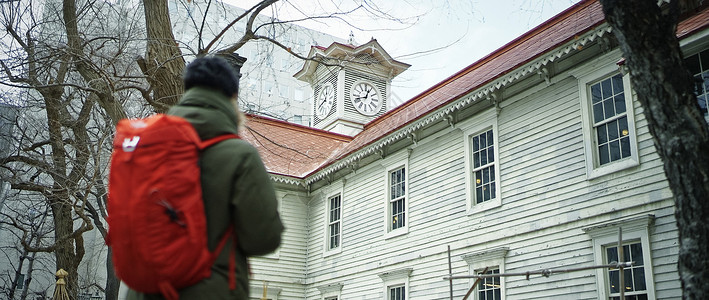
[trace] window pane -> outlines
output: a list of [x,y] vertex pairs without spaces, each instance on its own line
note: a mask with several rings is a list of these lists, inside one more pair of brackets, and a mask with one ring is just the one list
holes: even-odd
[[482,203],[483,201],[483,197],[482,188],[480,187],[476,187],[476,203]]
[[642,252],[642,245],[639,243],[635,243],[637,244],[632,244],[630,248],[632,261],[633,260],[634,261],[636,266],[640,266],[644,265],[643,257]]
[[626,110],[625,100],[624,97],[624,93],[620,93],[622,94],[617,94],[614,98],[614,104],[616,113],[619,114],[624,113]]
[[621,154],[622,158],[629,157],[631,156],[630,145],[630,141],[629,137],[626,136],[620,140],[621,146]]
[[593,105],[593,111],[594,123],[596,123],[600,122],[604,119],[603,106],[602,102],[600,102]]
[[629,134],[628,124],[627,121],[627,117],[623,117],[619,119],[618,120],[618,129],[621,137],[630,135]]
[[612,293],[619,293],[619,287],[618,289],[619,283],[619,270],[615,269],[617,270],[613,270],[609,271],[610,291]]
[[605,164],[610,162],[610,156],[609,151],[607,143],[606,145],[601,145],[599,148],[599,160],[601,165]]
[[480,159],[480,152],[474,152],[473,154],[473,158],[474,168],[477,168],[481,166]]
[[618,123],[617,121],[613,121],[608,123],[607,134],[608,132],[608,140],[611,141],[619,138],[618,130]]
[[608,80],[604,80],[601,82],[601,86],[602,98],[605,99],[606,99],[612,96],[613,91],[611,85],[612,87],[611,80],[606,79]]
[[607,127],[606,125],[602,125],[597,128],[597,133],[599,146],[601,144],[606,144],[608,141],[607,131]]
[[618,262],[618,257],[617,248],[615,247],[610,247],[606,249],[607,254],[607,261],[610,262]]
[[611,118],[616,115],[614,107],[613,98],[607,98],[609,99],[603,101],[604,111],[604,117],[606,119]]
[[646,290],[646,284],[645,279],[644,268],[637,268],[633,270],[634,281],[635,290],[637,291],[641,291]]
[[493,200],[496,196],[496,187],[495,182],[493,182],[490,184],[490,188],[491,198],[493,198]]
[[619,141],[616,140],[609,143],[610,159],[612,162],[621,158],[620,150],[620,146]]
[[595,104],[599,103],[602,99],[601,94],[601,90],[600,84],[595,84],[591,86],[591,95],[592,103],[594,104],[594,108],[596,106]]
[[612,77],[613,93],[614,94],[620,94],[624,92],[623,82],[622,75],[620,74],[616,74],[616,75]]
[[624,276],[624,280],[625,290],[627,292],[634,291],[633,286],[633,280],[632,273],[633,275],[633,270],[629,269],[624,269],[623,271]]

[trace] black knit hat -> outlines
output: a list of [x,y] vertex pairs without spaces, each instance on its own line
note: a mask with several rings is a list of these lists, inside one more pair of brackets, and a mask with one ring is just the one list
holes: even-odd
[[185,91],[195,86],[199,86],[216,89],[221,91],[228,97],[232,97],[238,93],[239,76],[233,69],[226,60],[215,56],[197,58],[186,67],[183,80]]

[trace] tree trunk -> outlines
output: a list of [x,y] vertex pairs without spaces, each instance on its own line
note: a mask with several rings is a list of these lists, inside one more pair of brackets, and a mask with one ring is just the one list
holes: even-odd
[[172,31],[168,8],[168,4],[167,0],[154,0],[149,1],[143,1],[145,15],[147,35],[147,51],[143,71],[149,84],[153,90],[152,104],[157,112],[163,112],[173,105],[177,103],[183,91],[182,75],[185,65],[185,61],[176,42]]
[[709,225],[706,221],[709,216],[709,161],[706,156],[709,151],[709,129],[699,109],[694,91],[693,78],[684,65],[676,33],[677,20],[679,5],[677,0],[672,1],[668,10],[663,11],[653,0],[600,0],[607,20],[619,42],[629,70],[632,85],[643,108],[654,143],[664,164],[664,170],[675,199],[675,215],[679,232],[679,258],[678,267],[682,285],[684,299],[709,299]]
[[[56,266],[56,270],[63,269],[69,274],[65,278],[67,291],[71,299],[76,299],[78,294],[78,265],[80,261],[74,251],[74,239],[68,238],[73,232],[73,221],[71,215],[72,210],[70,205],[59,198],[50,199],[54,220],[56,251],[55,249]],[[76,246],[78,250],[79,245]]]
[[120,286],[120,280],[116,277],[113,263],[112,262],[112,251],[111,247],[108,247],[107,259],[106,263],[107,269],[107,280],[105,290],[105,300],[118,300],[118,294]]

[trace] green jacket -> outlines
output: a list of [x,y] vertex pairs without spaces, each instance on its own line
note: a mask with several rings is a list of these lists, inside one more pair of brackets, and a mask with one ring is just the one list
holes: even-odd
[[[203,195],[207,220],[208,242],[210,250],[214,250],[230,224],[234,225],[237,242],[236,260],[237,278],[237,289],[230,292],[228,282],[228,265],[232,239],[220,254],[212,270],[212,276],[195,285],[179,291],[181,299],[248,299],[249,271],[247,257],[267,254],[277,249],[281,241],[281,235],[284,229],[278,213],[276,196],[270,179],[256,149],[246,141],[239,139],[230,139],[221,142],[205,150],[201,158],[201,170]],[[228,133],[237,133],[237,115],[229,99],[221,93],[207,88],[195,87],[187,90],[177,105],[169,110],[168,114],[179,116],[188,120],[195,128],[203,140]],[[161,295],[146,295],[129,289],[126,299],[162,299]]]

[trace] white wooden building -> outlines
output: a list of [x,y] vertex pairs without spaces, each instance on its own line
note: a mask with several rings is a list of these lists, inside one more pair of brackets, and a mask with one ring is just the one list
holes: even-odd
[[[286,230],[282,247],[274,254],[252,260],[252,298],[277,299],[450,299],[448,255],[454,276],[583,268],[572,272],[488,278],[477,285],[471,299],[616,299],[619,293],[618,269],[591,268],[617,260],[619,227],[622,231],[625,261],[635,261],[633,266],[625,269],[625,295],[637,299],[681,299],[681,290],[677,268],[678,240],[671,193],[640,106],[635,97],[621,53],[597,1],[591,0],[579,3],[391,111],[380,114],[356,110],[357,102],[363,100],[355,87],[362,82],[374,88],[379,101],[387,98],[390,77],[406,65],[392,60],[375,40],[359,47],[339,45],[318,49],[310,54],[339,53],[349,58],[366,59],[377,67],[354,69],[347,64],[333,76],[319,76],[326,66],[310,65],[298,75],[311,79],[316,101],[325,84],[337,88],[326,111],[315,102],[312,113],[349,128],[345,135],[252,116],[243,137],[258,147],[276,183]],[[709,10],[702,10],[679,24],[678,36],[692,71],[705,74],[700,99],[706,98],[709,74]],[[453,299],[462,299],[475,279],[456,279],[452,281]],[[325,129],[339,126],[319,125]]]

